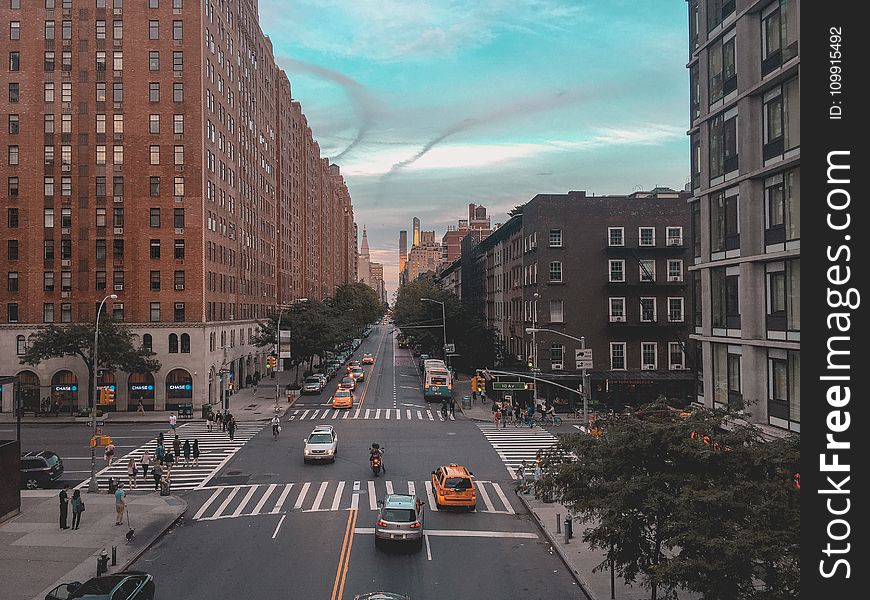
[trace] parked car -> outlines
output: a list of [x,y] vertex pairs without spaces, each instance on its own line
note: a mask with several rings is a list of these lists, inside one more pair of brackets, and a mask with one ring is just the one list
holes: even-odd
[[332,425],[317,425],[308,437],[303,439],[304,444],[303,453],[303,458],[305,463],[321,460],[327,460],[334,463],[337,450],[338,437]]
[[303,383],[302,393],[312,393],[319,394],[323,389],[325,384],[322,378],[318,376],[313,375],[306,378]]
[[353,600],[412,600],[410,596],[401,594],[383,591],[376,592],[372,592],[356,595]]
[[417,497],[412,495],[390,494],[382,501],[377,501],[380,509],[374,533],[376,547],[382,547],[385,542],[401,543],[410,542],[418,550],[422,547],[424,514],[422,501]]
[[22,453],[20,461],[21,483],[21,488],[32,489],[48,487],[63,475],[64,467],[61,459],[55,452],[44,450],[46,451],[33,451]]
[[45,596],[45,600],[73,600],[77,599],[98,600],[154,600],[155,586],[152,575],[138,571],[126,571],[109,575],[93,578],[83,583],[75,582],[62,584],[53,589]]

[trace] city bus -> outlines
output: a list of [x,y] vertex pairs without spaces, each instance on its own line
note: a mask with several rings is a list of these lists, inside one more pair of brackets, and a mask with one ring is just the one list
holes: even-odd
[[426,361],[431,364],[424,365],[423,379],[422,383],[424,398],[427,401],[440,401],[445,398],[449,399],[452,395],[452,378],[450,372],[446,367],[442,361]]

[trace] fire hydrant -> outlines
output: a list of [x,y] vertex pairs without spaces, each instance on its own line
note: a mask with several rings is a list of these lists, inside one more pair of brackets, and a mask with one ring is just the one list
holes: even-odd
[[100,553],[97,559],[97,575],[98,577],[102,575],[107,572],[107,569],[109,558],[107,550],[103,548]]

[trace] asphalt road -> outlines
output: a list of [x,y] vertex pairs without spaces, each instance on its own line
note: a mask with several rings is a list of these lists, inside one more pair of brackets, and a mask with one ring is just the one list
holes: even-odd
[[[305,464],[302,459],[302,441],[320,419],[284,420],[281,436],[274,440],[268,428],[252,439],[204,489],[184,494],[190,506],[182,522],[132,565],[155,575],[159,599],[179,598],[209,600],[246,598],[350,599],[366,591],[385,590],[407,594],[415,600],[431,598],[525,599],[567,599],[584,597],[516,498],[505,467],[476,424],[459,416],[454,422],[428,418],[414,363],[408,351],[395,351],[391,327],[380,326],[355,354],[376,353],[376,365],[366,367],[367,379],[358,387],[353,411],[378,410],[381,418],[333,418],[334,412],[327,413],[339,436],[339,452],[335,464]],[[407,493],[412,488],[427,505],[425,520],[428,541],[419,552],[375,550],[372,532],[377,516],[372,504],[388,492]],[[451,461],[466,465],[474,472],[481,495],[476,512],[435,511],[425,486],[434,467]],[[374,440],[386,447],[385,473],[375,479],[368,467],[368,449]],[[302,398],[298,406],[319,411],[335,385],[334,379],[323,395]]]

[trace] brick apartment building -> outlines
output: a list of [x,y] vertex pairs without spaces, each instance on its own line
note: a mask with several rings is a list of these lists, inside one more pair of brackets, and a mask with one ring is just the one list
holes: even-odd
[[[97,304],[110,293],[119,297],[106,303],[104,315],[129,324],[142,344],[152,347],[163,367],[155,374],[105,373],[97,384],[116,386],[117,410],[134,410],[140,400],[147,410],[173,409],[180,403],[217,402],[222,386],[245,386],[246,375],[264,371],[265,353],[248,342],[259,319],[277,306],[301,297],[324,298],[342,283],[352,281],[355,244],[351,199],[338,167],[323,158],[299,103],[293,101],[289,79],[276,65],[270,41],[259,28],[257,1],[147,0],[41,0],[37,2],[7,2],[0,6],[0,46],[7,63],[0,85],[0,100],[7,123],[0,131],[2,205],[0,271],[7,282],[0,289],[0,372],[18,375],[24,403],[34,409],[46,397],[66,409],[87,404],[87,373],[78,359],[52,360],[32,368],[18,364],[30,335],[45,323],[94,322]],[[7,390],[0,408],[11,410],[11,394]],[[222,368],[229,372],[223,383],[217,374]]]
[[[526,328],[550,329],[576,338],[585,337],[586,348],[592,348],[595,364],[590,373],[593,399],[613,405],[634,404],[655,399],[659,394],[688,401],[694,395],[693,355],[688,343],[688,316],[692,314],[687,274],[690,215],[687,206],[688,193],[658,187],[650,192],[636,192],[626,196],[588,196],[583,192],[537,195],[475,247],[476,261],[461,265],[461,281],[485,281],[480,293],[462,285],[462,302],[474,302],[481,293],[487,320],[501,338],[507,355],[525,373],[529,356],[545,378],[576,390],[581,378],[574,359],[580,342],[550,332],[526,333]],[[575,395],[551,386],[541,386],[537,395],[568,399]]]
[[752,420],[774,428],[770,432],[800,431],[800,8],[799,0],[740,0],[732,2],[689,0],[690,121],[692,210],[697,232],[690,271],[697,299],[692,336],[700,348],[698,400],[711,407],[744,405]]

